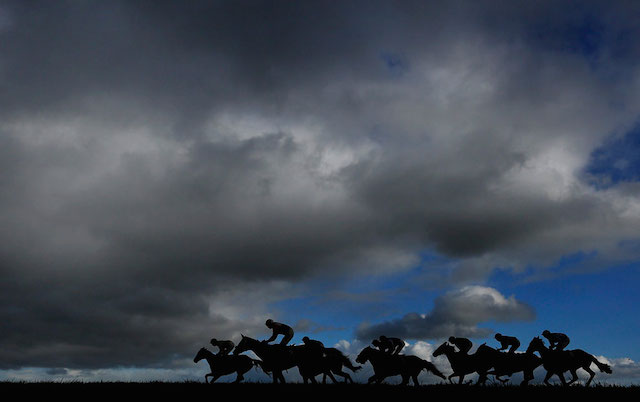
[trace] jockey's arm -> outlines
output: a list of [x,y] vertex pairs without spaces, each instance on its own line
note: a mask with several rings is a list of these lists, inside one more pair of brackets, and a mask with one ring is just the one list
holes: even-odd
[[275,330],[274,330],[270,338],[265,341],[266,342],[268,343],[274,341],[276,338],[278,334]]

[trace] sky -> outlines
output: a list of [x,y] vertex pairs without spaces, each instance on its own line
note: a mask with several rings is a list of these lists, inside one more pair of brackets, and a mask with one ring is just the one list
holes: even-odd
[[571,348],[581,348],[612,365],[613,375],[598,374],[596,382],[640,384],[640,320],[638,316],[640,269],[640,4],[632,1],[116,1],[0,1],[0,380],[201,380],[208,368],[192,358],[212,338],[240,341],[241,334],[263,339],[270,335],[265,319],[288,323],[295,329],[294,344],[309,336],[354,356],[380,334],[403,337],[407,353],[422,356],[447,373],[448,363],[430,354],[452,334],[497,347],[495,332],[517,336],[524,346],[545,329],[568,334]]

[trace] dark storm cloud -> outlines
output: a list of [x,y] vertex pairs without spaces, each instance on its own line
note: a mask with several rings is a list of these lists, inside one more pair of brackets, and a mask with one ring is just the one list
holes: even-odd
[[[631,197],[616,189],[596,194],[573,175],[608,133],[623,129],[637,117],[637,80],[631,75],[621,82],[603,72],[594,61],[618,60],[617,65],[632,66],[636,56],[629,51],[611,54],[611,21],[628,28],[623,5],[598,13],[604,24],[596,46],[589,47],[588,58],[558,46],[558,32],[550,38],[535,34],[543,23],[555,27],[566,23],[565,3],[554,6],[504,3],[348,2],[249,2],[7,2],[0,6],[0,268],[2,274],[0,360],[4,368],[28,366],[62,367],[159,366],[194,350],[214,336],[234,338],[241,331],[263,332],[268,303],[295,294],[294,283],[319,275],[394,272],[415,263],[418,252],[431,247],[448,256],[463,258],[460,280],[488,273],[497,264],[521,266],[533,260],[548,262],[578,248],[602,248],[612,255],[619,240],[637,235]],[[432,318],[414,320],[422,335],[432,330]],[[490,309],[489,319],[502,319],[501,310]],[[480,321],[453,320],[473,329]]]

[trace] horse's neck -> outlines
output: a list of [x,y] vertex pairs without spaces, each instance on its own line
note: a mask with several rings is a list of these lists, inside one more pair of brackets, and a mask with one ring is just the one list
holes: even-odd
[[458,356],[456,355],[455,351],[450,349],[448,350],[445,349],[444,354],[450,362],[453,362],[458,360]]
[[217,356],[213,353],[207,350],[205,353],[205,358],[210,364],[215,362],[217,358]]
[[465,361],[469,359],[470,355],[465,354],[462,352],[456,352],[453,350],[451,350],[445,354],[447,357],[451,365],[462,365]]
[[247,349],[252,351],[258,355],[259,356],[264,353],[265,350],[266,352],[266,345],[265,345],[260,342],[256,340],[250,340],[249,344]]
[[377,361],[386,360],[384,359],[388,360],[388,356],[389,358],[390,356],[383,352],[376,350],[372,349],[369,355],[369,360],[373,361],[373,360]]
[[[250,348],[257,355],[262,359],[269,359],[278,354],[281,351],[274,349],[274,345],[264,344],[256,340]],[[281,350],[285,350],[284,348]]]
[[540,352],[541,357],[549,356],[551,351],[543,345],[539,345],[541,346],[538,349],[539,354]]

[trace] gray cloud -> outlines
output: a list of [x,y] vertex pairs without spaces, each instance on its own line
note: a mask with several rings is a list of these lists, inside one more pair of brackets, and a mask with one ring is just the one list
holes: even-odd
[[[0,8],[0,250],[0,361],[4,368],[39,365],[49,367],[167,366],[214,335],[233,338],[241,331],[261,331],[272,302],[296,293],[296,284],[313,277],[394,273],[416,265],[421,251],[432,248],[457,261],[455,281],[483,278],[498,265],[517,269],[531,263],[544,267],[570,251],[596,249],[603,260],[637,259],[637,252],[619,249],[620,240],[637,238],[636,196],[622,187],[596,193],[579,175],[593,149],[612,133],[623,132],[634,124],[640,98],[633,69],[638,55],[609,39],[631,26],[625,6],[593,5],[607,28],[597,49],[599,64],[577,51],[561,48],[568,35],[553,30],[580,17],[566,14],[561,1],[541,5],[462,2],[445,6],[421,3],[255,2],[110,2],[102,4],[5,2]],[[474,332],[478,321],[450,315],[451,305],[434,309],[440,329],[448,319]],[[524,306],[509,311],[486,306],[492,318],[523,317]],[[418,334],[431,329],[432,321],[408,315]],[[401,71],[389,61],[389,54],[402,63]]]
[[506,297],[493,288],[478,286],[468,286],[447,293],[435,300],[433,310],[425,314],[410,313],[398,319],[376,324],[362,323],[356,333],[357,338],[361,340],[375,339],[381,335],[400,337],[404,339],[415,339],[419,340],[448,338],[450,336],[477,337],[485,337],[491,334],[491,330],[486,328],[478,327],[478,324],[494,321],[500,322],[523,321],[533,320],[536,316],[533,307],[516,299],[512,296]]

